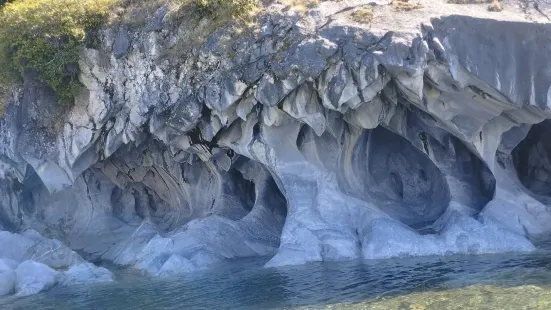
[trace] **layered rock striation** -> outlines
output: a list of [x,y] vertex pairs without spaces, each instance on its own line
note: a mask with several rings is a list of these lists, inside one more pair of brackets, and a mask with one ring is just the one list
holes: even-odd
[[[533,241],[551,232],[551,216],[551,109],[551,25],[462,16],[442,16],[420,24],[417,28],[392,32],[366,28],[346,20],[348,10],[327,2],[307,16],[276,13],[278,6],[267,8],[254,30],[237,34],[229,28],[218,29],[198,44],[190,39],[208,27],[186,21],[167,22],[167,8],[160,8],[143,28],[113,27],[97,32],[98,46],[86,48],[79,62],[84,89],[70,108],[56,104],[55,96],[28,71],[21,86],[15,87],[6,115],[0,122],[0,229],[15,232],[33,229],[68,246],[80,260],[107,261],[139,269],[148,275],[167,275],[201,269],[226,259],[270,255],[269,266],[322,261],[465,253],[475,254],[534,250]],[[94,273],[93,266],[79,266],[66,271]]]

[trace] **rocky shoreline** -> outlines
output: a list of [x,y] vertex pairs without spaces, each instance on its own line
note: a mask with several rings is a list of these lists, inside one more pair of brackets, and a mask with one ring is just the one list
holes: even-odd
[[[52,92],[28,72],[22,85],[15,86],[5,116],[0,121],[0,274],[0,293],[32,294],[57,283],[114,280],[109,271],[86,262],[104,260],[159,276],[202,269],[217,262],[238,257],[273,256],[268,267],[309,262],[427,255],[476,254],[535,250],[533,239],[551,232],[551,139],[549,135],[551,91],[550,24],[455,15],[416,20],[416,29],[369,29],[351,23],[339,3],[325,2],[306,16],[278,12],[277,3],[267,7],[254,29],[237,34],[230,26],[206,34],[206,21],[167,23],[167,7],[161,7],[139,28],[118,27],[102,29],[97,35],[98,46],[86,48],[80,60],[80,80],[85,88],[71,107],[59,105]],[[206,36],[202,43],[185,47],[193,36]],[[355,0],[354,7],[368,4]]]

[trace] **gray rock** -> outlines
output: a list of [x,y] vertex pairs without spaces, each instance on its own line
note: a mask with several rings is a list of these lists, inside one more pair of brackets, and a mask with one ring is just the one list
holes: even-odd
[[14,290],[16,278],[16,274],[15,271],[11,270],[4,270],[0,271],[0,296],[3,296],[11,294]]
[[58,272],[43,264],[28,260],[20,264],[15,271],[16,275],[15,287],[16,295],[21,296],[31,295],[48,289],[54,286],[57,282]]
[[158,9],[157,10],[149,22],[146,29],[149,31],[158,31],[162,30],[163,22],[164,17],[165,17],[169,10],[169,9],[168,5],[164,5]]
[[1,242],[4,246],[0,250],[0,255],[3,259],[7,259],[17,261],[21,261],[25,259],[25,255],[29,249],[31,249],[38,241],[26,237],[19,234],[12,233],[5,231],[0,231],[0,238]]
[[[107,269],[98,267],[85,262],[83,258],[56,239],[47,239],[34,230],[28,230],[17,234],[4,231],[0,232],[0,239],[4,245],[0,260],[0,296],[10,294],[15,286],[17,295],[31,295],[54,286],[59,281],[66,285],[84,283],[113,281],[112,275]],[[61,274],[51,268],[60,269],[70,268],[65,272]]]
[[0,252],[0,257],[3,258],[3,265],[8,266],[13,266],[14,262],[26,260],[33,260],[47,265],[53,268],[65,268],[77,263],[85,261],[77,253],[73,251],[58,240],[45,238],[37,232],[33,230],[28,230],[21,233],[10,233],[6,231],[0,231],[0,240],[5,246]]
[[6,259],[0,259],[0,296],[4,296],[13,293],[15,284],[16,276],[15,270],[19,264],[17,262],[12,260]]
[[17,261],[8,259],[2,259],[4,258],[0,259],[0,271],[5,272],[3,271],[8,271],[16,269],[19,264]]
[[178,255],[171,255],[168,260],[164,263],[162,267],[159,271],[157,275],[162,277],[166,277],[180,274],[185,273],[191,272],[197,269],[189,260]]
[[129,33],[126,29],[121,29],[116,35],[113,47],[114,56],[117,58],[120,58],[124,56],[128,51],[130,47],[130,42],[131,44]]
[[98,267],[90,263],[85,263],[72,266],[59,277],[59,285],[72,285],[85,284],[98,283],[113,282],[114,280],[113,274],[107,269],[102,267]]

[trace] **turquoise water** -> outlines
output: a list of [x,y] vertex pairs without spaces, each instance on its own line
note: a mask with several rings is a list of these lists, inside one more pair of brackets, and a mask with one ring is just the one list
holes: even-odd
[[[492,285],[499,292],[508,288],[520,287],[521,292],[526,285],[535,285],[548,292],[547,287],[551,287],[551,253],[541,251],[536,253],[470,256],[466,255],[441,257],[406,258],[381,261],[362,261],[331,263],[318,263],[280,268],[263,268],[263,259],[229,262],[204,271],[167,279],[155,279],[138,276],[127,272],[119,272],[115,283],[66,287],[57,287],[47,292],[24,298],[0,298],[0,309],[203,309],[253,309],[312,308],[372,309],[372,302],[381,300],[383,296],[407,296],[424,292],[435,292],[460,289],[474,285]],[[401,300],[399,306],[383,306],[383,309],[433,309],[415,305],[404,306]],[[491,309],[497,308],[491,304],[495,297],[484,303]],[[516,291],[515,295],[522,299],[522,294]],[[440,304],[437,309],[448,309]],[[534,300],[534,294],[525,297]],[[507,309],[506,305],[498,308]]]

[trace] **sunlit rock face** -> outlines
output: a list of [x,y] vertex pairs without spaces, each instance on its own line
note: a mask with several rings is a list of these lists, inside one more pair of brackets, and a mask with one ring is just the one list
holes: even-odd
[[206,268],[225,259],[259,256],[272,257],[267,266],[323,261],[464,253],[474,254],[534,250],[531,240],[551,232],[551,141],[549,137],[549,105],[551,28],[546,24],[517,23],[457,16],[439,18],[405,34],[371,32],[366,29],[318,22],[298,23],[301,17],[267,14],[259,19],[259,31],[237,35],[224,28],[179,57],[161,51],[173,49],[179,38],[197,34],[184,22],[170,31],[149,28],[140,30],[104,29],[98,33],[99,47],[85,49],[80,60],[81,81],[86,87],[71,109],[57,105],[51,92],[29,74],[21,88],[15,90],[5,118],[0,121],[0,229],[15,232],[31,229],[66,246],[77,257],[59,283],[77,283],[79,273],[94,280],[109,277],[85,264],[84,259],[95,262],[104,260],[138,269],[147,275],[164,276]]

